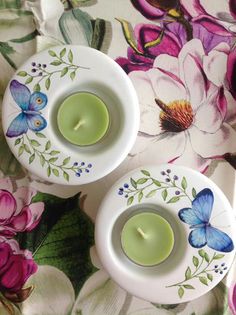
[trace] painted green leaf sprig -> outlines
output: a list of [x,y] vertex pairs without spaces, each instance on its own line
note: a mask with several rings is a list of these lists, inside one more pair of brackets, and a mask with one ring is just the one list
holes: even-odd
[[205,251],[202,249],[197,251],[197,255],[192,257],[192,267],[188,266],[185,271],[184,279],[181,281],[172,285],[167,286],[167,288],[174,287],[178,288],[178,294],[181,299],[184,295],[186,290],[194,290],[195,288],[192,282],[194,279],[199,281],[202,285],[208,286],[209,282],[212,282],[214,277],[213,272],[222,274],[228,269],[224,262],[219,265],[215,262],[221,259],[226,255],[222,254],[217,254],[216,252],[211,256]]
[[118,189],[118,194],[127,198],[127,205],[132,205],[135,199],[140,203],[144,198],[150,198],[154,196],[160,191],[162,198],[165,202],[169,204],[178,202],[182,198],[188,198],[191,203],[193,198],[195,198],[197,193],[195,188],[192,188],[191,193],[192,197],[187,191],[188,187],[187,179],[183,176],[182,178],[176,175],[171,175],[171,170],[167,169],[160,172],[161,178],[153,178],[148,170],[141,170],[141,177],[135,179],[130,177],[130,183],[126,183]]
[[72,50],[64,47],[58,54],[53,50],[49,50],[48,53],[54,59],[49,63],[51,64],[32,62],[32,66],[31,73],[24,71],[20,71],[16,74],[21,77],[25,77],[26,79],[24,83],[27,85],[32,83],[34,84],[33,91],[41,91],[42,87],[45,87],[47,91],[50,89],[53,76],[57,73],[61,78],[68,75],[72,81],[73,81],[76,76],[79,69],[84,69],[88,70],[89,68],[74,64],[74,56]]
[[49,178],[52,174],[56,177],[64,176],[62,177],[69,183],[71,173],[78,177],[80,177],[84,172],[89,173],[92,166],[91,162],[87,164],[84,162],[71,162],[71,157],[69,156],[61,160],[60,158],[61,152],[52,148],[51,140],[48,140],[44,134],[40,132],[35,132],[34,134],[38,139],[34,138],[30,138],[27,133],[22,135],[15,140],[15,146],[18,146],[18,158],[23,154],[28,154],[28,162],[29,164],[33,163],[35,159],[39,160],[41,166],[47,168],[47,175]]

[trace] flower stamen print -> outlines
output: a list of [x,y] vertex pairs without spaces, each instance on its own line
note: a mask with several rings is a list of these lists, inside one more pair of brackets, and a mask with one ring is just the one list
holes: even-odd
[[[227,61],[227,53],[214,49],[210,54],[206,54],[200,40],[194,39],[184,45],[177,59],[167,54],[160,55],[156,58],[153,69],[145,71],[133,71],[128,74],[138,92],[141,110],[141,120],[139,137],[130,154],[140,161],[144,160],[148,162],[155,155],[157,162],[160,155],[163,161],[186,165],[196,169],[202,172],[206,171],[213,159],[218,158],[224,159],[225,154],[236,152],[236,144],[233,140],[236,134],[232,124],[236,116],[236,106],[233,107],[234,101],[225,84],[225,72],[216,80],[212,79],[214,70],[213,65],[219,57]],[[223,45],[229,49],[228,45]]]
[[157,104],[162,110],[159,115],[161,127],[163,131],[176,132],[180,132],[185,130],[189,128],[191,125],[193,121],[194,116],[193,115],[193,111],[190,103],[184,100],[176,100],[166,105],[161,100],[157,99],[154,100]]

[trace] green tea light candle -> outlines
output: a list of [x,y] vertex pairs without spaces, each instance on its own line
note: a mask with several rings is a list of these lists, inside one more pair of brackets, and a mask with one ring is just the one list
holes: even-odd
[[61,105],[58,111],[57,122],[59,130],[63,137],[73,144],[81,146],[85,146],[94,144],[101,140],[107,131],[109,126],[109,114],[106,106],[100,98],[94,94],[87,92],[80,92],[73,94],[66,98]]
[[144,266],[151,266],[156,265],[164,261],[170,254],[173,248],[174,244],[174,234],[172,229],[170,225],[164,218],[157,214],[152,212],[143,212],[133,216],[125,223],[121,233],[121,244],[124,252],[129,259],[135,263]]

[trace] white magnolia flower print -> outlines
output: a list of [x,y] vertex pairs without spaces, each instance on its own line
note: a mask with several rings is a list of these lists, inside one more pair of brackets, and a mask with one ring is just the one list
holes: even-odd
[[39,266],[37,273],[30,278],[26,285],[35,287],[30,297],[22,304],[21,311],[21,315],[70,315],[75,299],[75,293],[71,282],[64,272],[61,271],[55,267],[46,265],[42,266]]
[[[198,20],[208,29],[216,33],[223,34],[227,34],[227,30],[236,33],[236,4],[235,0],[222,0],[218,1],[214,0],[180,0],[181,5],[185,9],[186,13],[190,15],[194,20]],[[209,23],[210,20],[214,23]]]
[[227,153],[232,153],[236,151],[235,132],[231,125],[236,119],[236,104],[225,83],[225,79],[227,67],[227,60],[230,48],[226,43],[219,44],[213,50],[206,54],[200,39],[193,39],[184,45],[177,58],[166,54],[159,55],[155,60],[153,67],[147,71],[133,71],[129,75],[138,93],[141,109],[141,120],[140,135],[130,155],[138,155],[139,159],[148,162],[172,162],[192,167],[204,172],[209,165],[212,159],[221,158]]

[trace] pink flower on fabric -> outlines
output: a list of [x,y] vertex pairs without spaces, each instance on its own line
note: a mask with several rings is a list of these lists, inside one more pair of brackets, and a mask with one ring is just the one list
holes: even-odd
[[132,3],[137,10],[145,17],[150,20],[159,20],[170,19],[169,15],[173,9],[183,16],[187,19],[191,19],[191,22],[200,24],[206,28],[210,33],[225,36],[231,36],[231,33],[236,31],[236,9],[235,0],[222,0],[216,5],[214,0],[144,0],[131,0]]
[[[164,53],[177,57],[181,49],[187,42],[186,32],[180,23],[174,22],[167,25],[160,43],[152,47],[146,47],[147,43],[155,40],[160,37],[163,28],[157,25],[147,24],[139,24],[135,26],[134,31],[138,49],[143,54],[137,54],[130,46],[127,51],[127,57],[117,57],[116,62],[128,73],[137,70],[141,70],[145,71],[151,68],[156,57]],[[197,23],[191,23],[193,30],[193,37],[200,39],[207,54],[209,52],[220,43],[224,42],[231,45],[232,41],[232,37],[218,35],[210,32],[203,26]]]
[[35,189],[30,188],[22,187],[13,192],[13,188],[10,179],[1,179],[0,182],[0,235],[7,237],[13,237],[17,232],[30,231],[36,227],[40,220],[42,213],[44,210],[44,203],[41,202],[31,203],[32,198],[36,193]]
[[204,172],[209,165],[212,159],[221,158],[224,154],[236,152],[235,131],[231,126],[236,120],[236,104],[225,83],[228,57],[230,49],[227,43],[221,43],[207,54],[204,49],[202,43],[199,39],[193,39],[185,44],[177,57],[166,54],[159,55],[154,61],[153,68],[147,71],[134,71],[129,74],[139,96],[141,111],[141,118],[140,135],[131,153],[138,156],[139,163],[153,161],[154,156],[157,163],[173,162],[191,167]]
[[229,290],[228,297],[228,304],[230,309],[232,313],[232,315],[236,315],[236,283],[233,283],[230,288]]
[[33,260],[30,252],[26,250],[27,251],[20,251],[18,244],[15,240],[5,240],[1,237],[0,244],[0,292],[10,292],[15,293],[19,291],[23,286],[31,275],[37,271],[37,266]]
[[180,0],[182,6],[186,12],[188,14],[192,17],[194,21],[200,22],[209,30],[217,34],[221,35],[225,34],[226,36],[229,32],[236,33],[236,0],[222,0],[216,3],[216,0]]
[[167,53],[173,56],[178,56],[182,46],[177,36],[173,33],[166,30],[164,34],[160,43],[153,47],[145,47],[146,43],[150,42],[157,39],[161,34],[162,29],[160,26],[148,24],[137,24],[134,29],[134,34],[137,41],[139,51],[143,54],[137,54],[133,49],[129,47],[127,51],[127,58],[121,57],[117,57],[116,62],[128,73],[137,70],[143,70],[145,71],[152,68],[155,58],[159,55],[163,53]]
[[[178,56],[181,49],[188,41],[186,31],[181,23],[175,22],[166,24],[165,27],[152,24],[139,24],[134,27],[134,34],[138,49],[140,53],[135,52],[131,47],[128,47],[127,53],[127,57],[117,57],[116,62],[128,73],[137,70],[142,70],[144,71],[152,68],[155,58],[161,54],[165,53],[172,56]],[[216,34],[211,32],[201,24],[196,22],[190,22],[192,29],[194,38],[200,39],[207,54],[209,52],[220,43],[224,42],[231,45],[232,41],[232,36],[225,36]],[[148,43],[153,42],[159,38],[160,42],[153,46],[148,46]]]
[[229,87],[229,89],[236,100],[236,48],[234,48],[230,53],[228,58],[227,65],[227,79]]
[[[158,0],[157,2],[156,0],[157,4],[155,7],[153,4],[154,1],[142,0],[131,0],[132,3],[135,8],[139,11],[147,18],[151,20],[155,20],[163,18],[165,14],[165,10],[163,6],[158,6]],[[171,2],[175,3],[178,1],[174,0],[172,1],[172,0],[168,2]],[[164,1],[163,0],[159,2],[162,2],[164,5]],[[167,3],[168,1],[168,0],[166,1]]]

